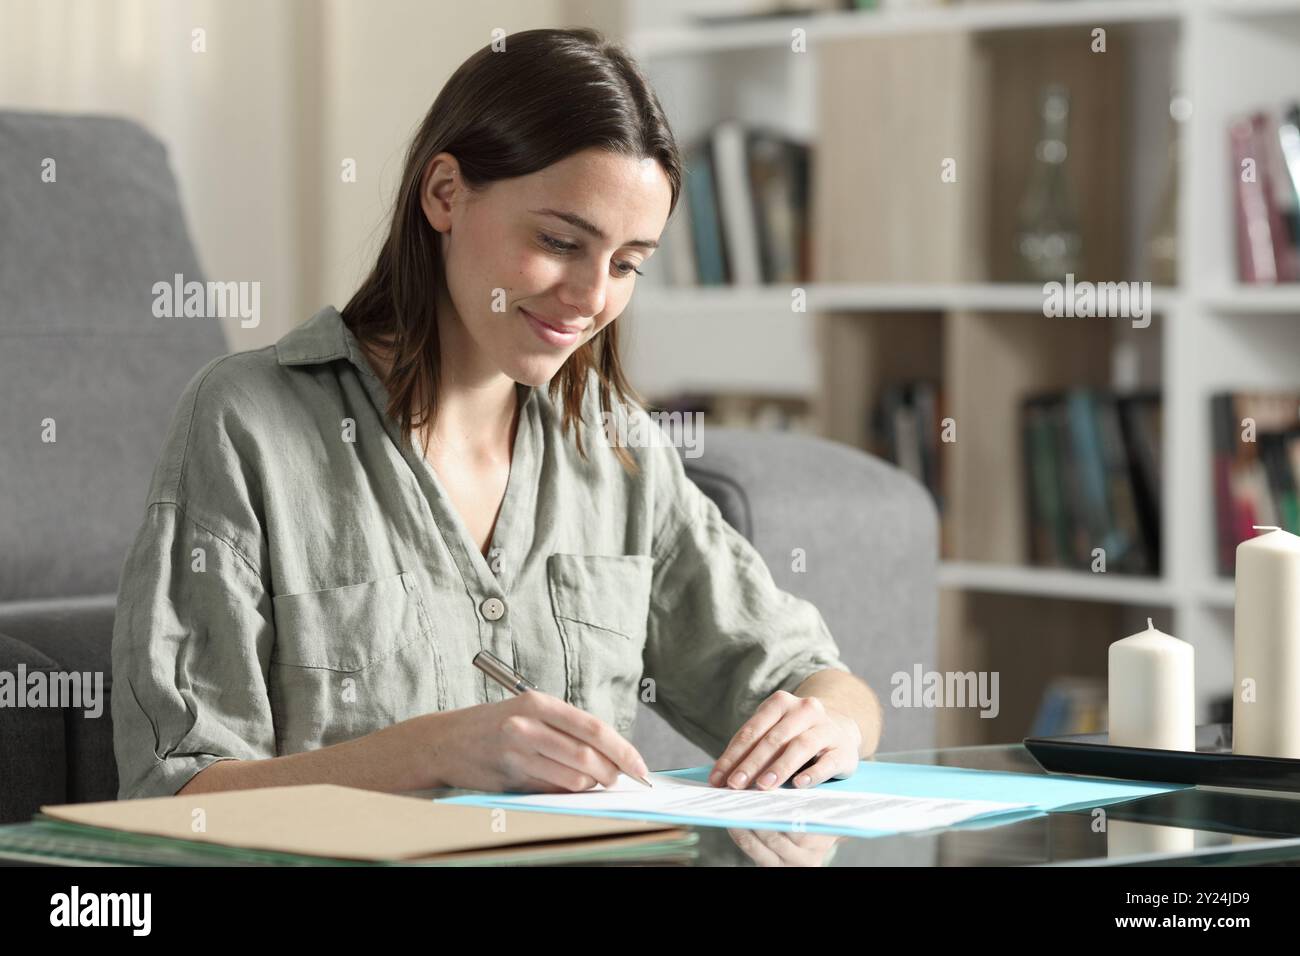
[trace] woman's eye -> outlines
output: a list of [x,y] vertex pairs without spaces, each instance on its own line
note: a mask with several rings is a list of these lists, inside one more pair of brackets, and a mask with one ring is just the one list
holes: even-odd
[[[576,250],[578,246],[558,239],[545,233],[538,233],[538,239],[549,248],[559,253],[567,253]],[[631,274],[644,275],[633,263],[627,262],[615,263],[618,277],[625,277]]]
[[538,238],[547,246],[557,251],[564,252],[573,251],[577,246],[555,238],[544,233],[540,233]]

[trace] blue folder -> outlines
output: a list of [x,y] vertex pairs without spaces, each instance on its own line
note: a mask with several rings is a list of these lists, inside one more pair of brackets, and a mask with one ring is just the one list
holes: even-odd
[[[1030,804],[1023,808],[981,814],[955,826],[964,829],[996,826],[1057,811],[1076,810],[1110,805],[1184,788],[1190,785],[1122,781],[1067,775],[1000,772],[951,767],[863,760],[850,778],[821,783],[818,790],[881,793],[902,796],[958,799]],[[599,816],[687,825],[804,832],[861,837],[885,836],[897,832],[811,823],[783,823],[736,818],[720,819],[637,811],[605,811],[519,806],[526,795],[476,793],[447,798],[443,802],[543,812]],[[706,782],[712,765],[662,772],[666,775]]]

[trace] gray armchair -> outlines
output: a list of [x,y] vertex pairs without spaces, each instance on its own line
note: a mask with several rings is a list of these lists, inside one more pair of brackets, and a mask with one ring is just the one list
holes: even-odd
[[[0,112],[0,364],[0,672],[85,672],[102,675],[104,695],[97,718],[76,709],[0,707],[0,823],[28,819],[41,804],[113,799],[117,791],[110,712],[112,623],[121,564],[141,519],[149,480],[178,396],[195,371],[227,349],[219,327],[212,322],[153,318],[151,285],[174,274],[201,278],[163,145],[134,123],[116,118]],[[779,585],[814,602],[822,611],[850,666],[888,700],[890,674],[935,662],[936,521],[932,501],[921,487],[897,469],[849,448],[817,439],[711,429],[701,458],[686,460],[687,471],[764,557]],[[709,758],[645,709],[632,738],[653,768],[703,764]],[[883,751],[933,745],[934,714],[927,711],[890,711],[887,705]],[[805,549],[807,571],[791,571],[794,548]]]

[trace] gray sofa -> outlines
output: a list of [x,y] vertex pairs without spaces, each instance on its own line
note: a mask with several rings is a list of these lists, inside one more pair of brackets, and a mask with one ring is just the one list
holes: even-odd
[[[0,707],[0,823],[28,819],[42,804],[113,799],[118,791],[108,696],[111,692],[110,648],[116,589],[124,556],[142,518],[145,495],[167,425],[184,385],[201,366],[227,348],[219,327],[209,322],[159,320],[152,315],[152,283],[175,275],[200,276],[163,144],[134,123],[117,118],[0,112],[0,404],[0,671],[102,673],[105,696],[98,718],[74,709]],[[779,584],[820,607],[850,666],[873,685],[887,706],[882,751],[933,746],[934,712],[888,708],[889,675],[919,663],[933,668],[936,657],[936,519],[931,499],[918,484],[893,467],[845,446],[804,437],[710,429],[702,457],[686,460],[688,472],[764,557]],[[644,708],[632,739],[655,769],[704,764],[709,758]],[[805,549],[808,573],[791,571],[793,548]]]

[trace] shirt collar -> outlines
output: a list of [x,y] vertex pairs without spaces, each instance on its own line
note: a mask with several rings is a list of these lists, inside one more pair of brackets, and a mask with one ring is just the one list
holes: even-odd
[[343,322],[341,314],[332,306],[326,306],[307,321],[280,338],[275,346],[280,365],[298,365],[319,364],[341,358],[352,358],[348,338],[351,334]]
[[[304,365],[321,364],[339,359],[348,359],[367,377],[379,381],[360,349],[360,345],[335,306],[326,306],[309,319],[280,338],[275,345],[279,365]],[[538,387],[521,385],[521,407],[537,395]]]

